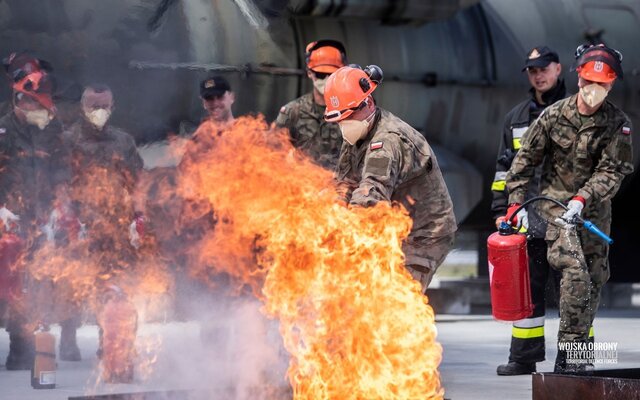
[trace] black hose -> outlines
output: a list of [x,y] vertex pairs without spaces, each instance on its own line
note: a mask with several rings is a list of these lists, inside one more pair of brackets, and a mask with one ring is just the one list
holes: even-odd
[[[524,208],[528,205],[532,203],[537,201],[544,200],[552,202],[566,210],[568,210],[568,207],[559,201],[555,199],[545,196],[538,196],[530,199],[526,201],[515,210],[507,219],[507,221],[511,221],[511,220],[515,214],[516,215],[520,210]],[[579,218],[580,222],[582,222],[582,219],[580,217],[576,217]]]
[[[557,200],[544,196],[537,196],[526,201],[512,212],[505,221],[504,228],[499,228],[500,234],[509,234],[509,227],[514,232],[518,232],[509,222],[521,209],[534,202],[544,200],[552,202],[559,206],[564,210],[568,210],[568,207]],[[576,214],[573,220],[580,223],[589,231],[596,235],[609,244],[613,244],[613,240],[608,235],[603,232],[595,225],[591,222],[586,220]]]

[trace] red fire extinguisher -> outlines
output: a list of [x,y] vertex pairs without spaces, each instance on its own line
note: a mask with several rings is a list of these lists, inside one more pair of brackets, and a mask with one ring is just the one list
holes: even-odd
[[516,321],[530,316],[533,312],[533,307],[531,297],[529,267],[526,236],[515,232],[513,228],[504,221],[499,231],[490,235],[487,241],[492,313],[496,320],[505,321]]
[[20,237],[13,233],[2,233],[0,240],[0,300],[11,300],[20,296],[21,288],[21,282],[19,273],[12,271],[12,267],[17,261],[24,246],[24,242]]

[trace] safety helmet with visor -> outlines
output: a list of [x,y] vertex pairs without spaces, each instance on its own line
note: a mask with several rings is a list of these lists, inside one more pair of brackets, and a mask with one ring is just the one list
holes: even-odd
[[341,121],[349,117],[355,111],[363,107],[367,99],[382,81],[383,76],[382,71],[377,65],[371,65],[362,69],[357,66],[346,66],[339,69],[328,78],[324,95],[326,106],[324,117],[327,122],[336,122]]
[[621,53],[602,44],[597,45],[582,45],[576,49],[576,60],[574,64],[574,68],[578,73],[581,78],[594,82],[605,83],[609,83],[613,81],[617,78],[623,79],[623,73],[621,63],[623,58]]

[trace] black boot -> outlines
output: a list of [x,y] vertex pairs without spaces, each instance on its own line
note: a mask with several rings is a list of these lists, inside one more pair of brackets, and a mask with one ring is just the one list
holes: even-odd
[[77,344],[76,334],[76,330],[77,330],[75,321],[70,321],[68,320],[61,323],[61,335],[59,351],[60,351],[60,359],[64,361],[80,361],[81,357],[80,350]]
[[502,376],[525,375],[533,373],[531,372],[536,372],[536,363],[522,363],[511,361],[506,364],[499,365],[497,369],[497,374]]
[[6,360],[6,370],[29,370],[33,367],[35,356],[35,346],[33,338],[26,338],[20,335],[14,333],[10,333],[10,342],[9,353]]

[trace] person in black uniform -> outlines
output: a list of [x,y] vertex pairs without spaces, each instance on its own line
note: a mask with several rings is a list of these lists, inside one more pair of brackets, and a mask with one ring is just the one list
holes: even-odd
[[[530,97],[517,105],[506,115],[496,165],[495,177],[491,187],[493,195],[491,209],[497,226],[502,222],[508,208],[508,194],[506,190],[506,175],[528,128],[538,117],[546,107],[567,96],[564,81],[560,78],[562,70],[558,55],[555,51],[546,46],[541,46],[530,49],[523,69],[527,74],[530,85]],[[535,204],[520,213],[520,230],[527,233],[532,300],[534,305],[534,311],[531,317],[513,322],[509,363],[498,366],[497,375],[513,375],[528,374],[536,371],[536,363],[545,360],[544,328],[545,304],[545,289],[550,274],[555,283],[559,278],[557,273],[549,267],[547,260],[547,248],[545,240],[546,222],[536,210]],[[541,171],[539,167],[528,189],[528,199],[538,195]]]

